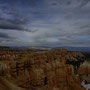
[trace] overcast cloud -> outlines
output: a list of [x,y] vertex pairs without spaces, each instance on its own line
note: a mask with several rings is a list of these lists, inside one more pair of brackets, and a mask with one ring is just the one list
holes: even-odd
[[17,46],[37,46],[56,47],[66,46],[83,47],[89,47],[90,45],[90,0],[0,0],[0,45]]

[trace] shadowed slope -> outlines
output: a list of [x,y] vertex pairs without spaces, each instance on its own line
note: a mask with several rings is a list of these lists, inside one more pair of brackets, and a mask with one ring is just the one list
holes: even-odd
[[10,82],[6,79],[2,77],[0,77],[0,90],[26,90],[21,88],[20,88]]

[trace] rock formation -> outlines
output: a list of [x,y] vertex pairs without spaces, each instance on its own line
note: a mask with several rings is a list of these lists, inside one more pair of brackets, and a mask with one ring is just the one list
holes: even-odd
[[90,85],[90,59],[89,59],[82,64],[80,66],[78,70],[78,72],[81,82],[84,80],[86,80],[87,84],[89,83]]
[[[19,89],[32,90],[73,90],[84,90],[86,89],[82,86],[81,85],[80,79],[74,74],[74,70],[72,65],[66,64],[66,61],[69,59],[73,59],[77,60],[77,56],[78,57],[83,59],[84,57],[82,53],[78,52],[71,52],[65,49],[61,48],[62,49],[54,49],[43,51],[36,51],[20,50],[22,51],[9,50],[0,52],[1,57],[0,58],[0,76],[5,79],[6,79],[11,83],[12,83],[17,86],[21,88]],[[13,90],[12,88],[11,90]]]

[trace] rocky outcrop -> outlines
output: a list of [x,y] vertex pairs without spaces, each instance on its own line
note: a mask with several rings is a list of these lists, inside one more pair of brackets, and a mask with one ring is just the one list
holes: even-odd
[[82,81],[86,81],[87,84],[90,84],[90,59],[89,59],[82,64],[80,66],[78,70],[79,77],[81,81],[82,83]]
[[[0,62],[3,69],[0,70],[0,75],[5,78],[8,78],[9,81],[13,83],[19,87],[23,88],[27,90],[59,90],[85,90],[84,87],[81,86],[79,78],[75,76],[73,66],[71,65],[67,65],[65,60],[73,58],[78,59],[75,57],[79,56],[79,58],[82,57],[80,58],[84,57],[81,53],[75,52],[69,52],[68,50],[61,48],[63,49],[54,49],[47,51],[37,51],[33,52],[29,51],[17,51],[13,52],[12,54],[16,56],[14,60],[12,61],[11,59],[6,61],[7,60],[3,60]],[[12,53],[10,51],[9,50],[8,54]],[[5,54],[6,59],[7,58],[7,54]]]

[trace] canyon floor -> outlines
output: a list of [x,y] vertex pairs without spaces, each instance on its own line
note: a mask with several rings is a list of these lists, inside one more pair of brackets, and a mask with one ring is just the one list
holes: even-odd
[[4,49],[0,49],[0,90],[90,90],[90,59],[86,57],[83,53],[75,51],[70,51],[64,48],[56,48],[48,50],[44,49],[43,50],[39,49],[27,49],[21,50],[23,49],[18,49],[2,48]]

